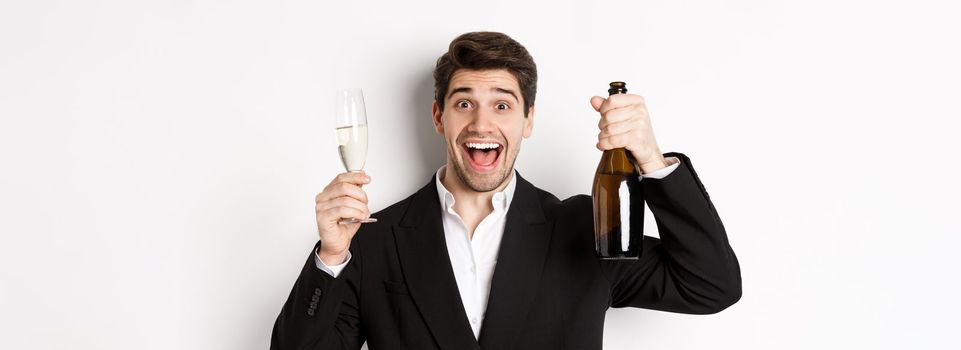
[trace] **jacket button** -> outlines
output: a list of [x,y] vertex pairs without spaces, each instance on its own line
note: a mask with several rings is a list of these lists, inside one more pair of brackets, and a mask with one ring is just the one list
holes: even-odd
[[322,290],[319,288],[315,288],[314,293],[315,296],[320,296],[322,294]]

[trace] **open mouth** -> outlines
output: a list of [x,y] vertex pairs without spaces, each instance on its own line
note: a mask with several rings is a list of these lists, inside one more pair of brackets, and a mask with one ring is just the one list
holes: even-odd
[[474,171],[483,173],[491,171],[496,168],[499,162],[502,151],[504,147],[499,143],[495,142],[466,142],[461,145],[465,155]]

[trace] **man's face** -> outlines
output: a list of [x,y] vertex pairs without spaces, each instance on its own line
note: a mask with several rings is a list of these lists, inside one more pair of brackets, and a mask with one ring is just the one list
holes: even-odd
[[443,113],[435,102],[433,106],[433,119],[437,132],[445,137],[448,148],[448,166],[452,168],[462,183],[473,191],[486,192],[497,189],[511,174],[515,160],[519,152],[522,138],[529,138],[532,129],[534,114],[533,106],[525,119],[523,99],[518,82],[511,72],[503,69],[489,70],[475,70],[459,69],[452,75],[445,95]]

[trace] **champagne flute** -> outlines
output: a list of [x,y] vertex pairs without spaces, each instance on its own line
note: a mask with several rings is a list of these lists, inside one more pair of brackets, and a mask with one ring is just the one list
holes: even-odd
[[[336,137],[340,156],[345,167],[348,172],[359,172],[363,169],[366,159],[368,145],[367,140],[367,124],[366,111],[362,89],[348,89],[338,91],[336,95],[335,116]],[[375,218],[360,219],[352,218],[345,218],[339,221],[340,224],[367,223],[377,222]]]

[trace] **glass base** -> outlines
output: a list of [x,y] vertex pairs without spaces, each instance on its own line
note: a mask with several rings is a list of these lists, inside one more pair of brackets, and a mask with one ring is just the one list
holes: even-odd
[[376,218],[358,219],[354,218],[350,218],[348,219],[344,219],[339,221],[338,223],[341,224],[346,224],[365,223],[374,223],[378,221]]

